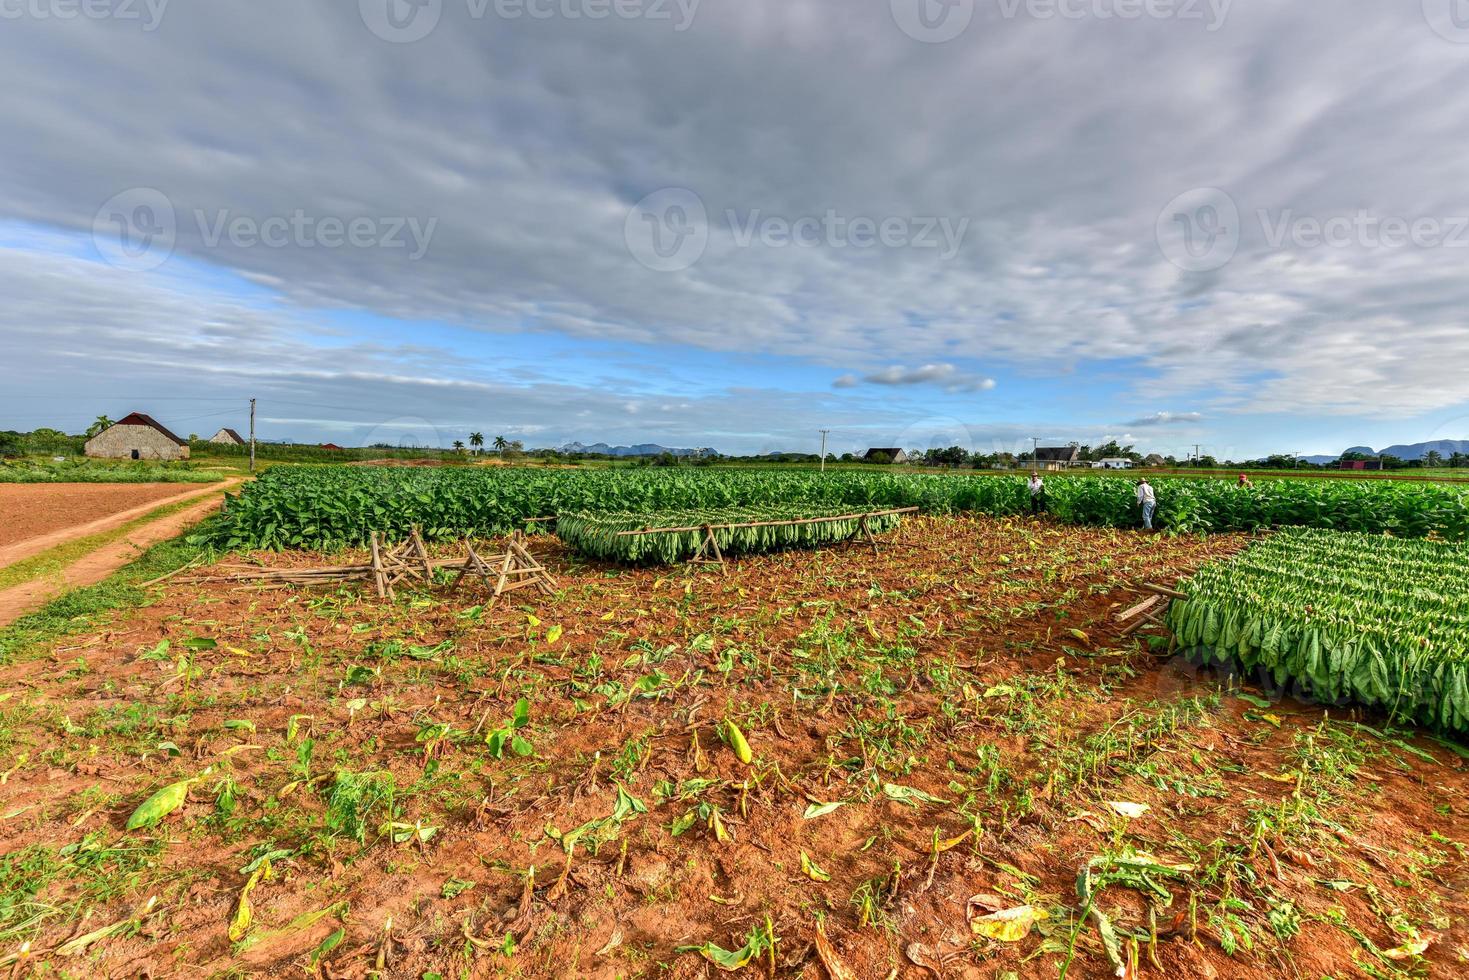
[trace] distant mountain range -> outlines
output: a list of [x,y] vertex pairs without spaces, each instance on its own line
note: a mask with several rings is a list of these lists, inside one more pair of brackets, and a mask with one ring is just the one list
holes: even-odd
[[691,449],[681,448],[670,448],[655,444],[643,444],[632,446],[612,446],[602,443],[588,445],[578,442],[573,442],[560,447],[559,451],[565,454],[593,454],[620,457],[652,457],[667,453],[677,457],[698,457],[719,455],[715,450],[708,448]]
[[[1370,456],[1385,455],[1409,461],[1422,460],[1429,451],[1437,451],[1443,459],[1447,459],[1457,452],[1469,454],[1469,440],[1437,440],[1409,445],[1395,445],[1379,450],[1361,446],[1349,448],[1345,453],[1356,453]],[[1332,458],[1325,458],[1329,463]]]

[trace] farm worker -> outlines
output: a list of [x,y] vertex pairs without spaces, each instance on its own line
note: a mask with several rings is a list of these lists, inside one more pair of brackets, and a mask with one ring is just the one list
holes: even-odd
[[1143,478],[1137,483],[1137,499],[1142,511],[1144,527],[1149,530],[1153,530],[1153,518],[1156,508],[1156,494],[1147,479]]
[[1044,482],[1038,472],[1032,472],[1028,482],[1031,504],[1031,511],[1034,516],[1043,512],[1045,507],[1045,499]]
[[1243,487],[1249,487],[1253,485],[1249,476],[1245,473],[1240,473],[1238,480],[1238,486]]

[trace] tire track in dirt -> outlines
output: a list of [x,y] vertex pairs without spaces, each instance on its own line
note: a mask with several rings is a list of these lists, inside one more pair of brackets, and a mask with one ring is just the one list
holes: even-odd
[[[59,576],[44,576],[0,592],[0,627],[8,625],[63,592],[97,583],[135,559],[148,547],[177,536],[219,509],[225,492],[237,485],[237,481],[226,485],[213,485],[206,492],[209,498],[185,509],[150,522],[87,554],[66,568]],[[179,502],[179,498],[173,498],[144,510]]]
[[0,548],[0,568],[4,568],[58,546],[77,539],[120,527],[161,507],[235,488],[241,483],[240,478],[206,485],[200,489],[188,490],[154,500],[90,521],[34,536]]

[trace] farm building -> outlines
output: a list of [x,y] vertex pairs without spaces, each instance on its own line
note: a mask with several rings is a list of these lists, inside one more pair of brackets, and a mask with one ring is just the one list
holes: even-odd
[[893,463],[898,464],[908,462],[908,456],[906,451],[900,448],[870,448],[862,457],[864,462],[873,463]]
[[1115,470],[1133,469],[1134,464],[1131,459],[1123,458],[1105,458],[1100,461],[1092,464],[1092,468],[1096,469]]
[[222,428],[210,438],[209,442],[215,444],[233,445],[242,446],[247,442],[242,438],[238,432],[230,428]]
[[189,459],[190,452],[188,444],[147,414],[132,413],[85,442],[85,454],[89,457],[144,460],[174,460]]
[[1047,470],[1058,470],[1080,464],[1080,449],[1076,445],[1067,447],[1038,447],[1035,452],[1035,461],[1038,466]]

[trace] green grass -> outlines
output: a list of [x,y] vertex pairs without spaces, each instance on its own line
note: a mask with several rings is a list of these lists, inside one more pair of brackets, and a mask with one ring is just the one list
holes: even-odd
[[50,457],[33,457],[16,460],[0,460],[0,483],[210,483],[223,479],[222,473],[203,470],[186,461],[162,462],[68,458],[58,463]]

